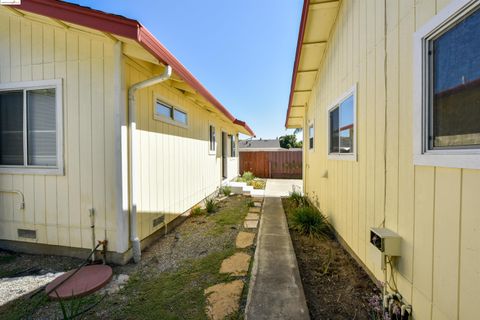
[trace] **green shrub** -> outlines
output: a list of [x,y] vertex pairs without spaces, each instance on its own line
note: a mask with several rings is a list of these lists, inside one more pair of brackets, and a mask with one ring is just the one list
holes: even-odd
[[254,201],[250,199],[248,200],[247,201],[247,207],[249,207],[250,208],[255,206]]
[[306,196],[302,195],[301,193],[297,191],[292,191],[294,192],[291,192],[289,197],[290,201],[294,203],[296,207],[309,207],[310,205]]
[[191,216],[199,216],[203,215],[204,212],[200,206],[198,206],[194,207],[191,211]]
[[245,182],[247,182],[251,181],[255,179],[255,177],[253,173],[248,171],[245,171],[242,176],[242,178],[243,178]]
[[217,211],[218,207],[217,202],[214,197],[210,197],[206,199],[205,202],[206,211],[209,213],[213,213]]
[[246,180],[242,177],[237,177],[236,180],[236,182],[246,182]]
[[314,207],[298,207],[293,213],[290,218],[291,224],[291,229],[295,230],[301,234],[311,237],[328,237],[332,234],[327,220],[325,216]]
[[221,188],[220,189],[220,193],[226,196],[229,196],[231,194],[232,190],[230,186],[225,186]]

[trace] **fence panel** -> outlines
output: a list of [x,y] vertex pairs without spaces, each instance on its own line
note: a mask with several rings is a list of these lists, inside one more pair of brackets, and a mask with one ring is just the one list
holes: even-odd
[[240,151],[240,173],[242,174],[246,171],[252,171],[257,177],[268,178],[302,179],[302,150],[294,150],[290,151],[286,150],[284,151]]

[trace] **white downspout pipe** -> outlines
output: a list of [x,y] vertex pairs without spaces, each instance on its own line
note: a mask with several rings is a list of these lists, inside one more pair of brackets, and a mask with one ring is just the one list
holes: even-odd
[[171,77],[172,69],[168,64],[161,75],[142,81],[131,86],[128,91],[128,103],[129,125],[129,131],[130,135],[128,144],[130,168],[129,173],[129,177],[130,217],[130,238],[132,245],[133,256],[135,264],[139,262],[141,258],[141,250],[140,241],[137,232],[137,199],[138,169],[137,160],[138,162],[136,131],[136,103],[135,94],[137,90],[154,85],[167,80]]

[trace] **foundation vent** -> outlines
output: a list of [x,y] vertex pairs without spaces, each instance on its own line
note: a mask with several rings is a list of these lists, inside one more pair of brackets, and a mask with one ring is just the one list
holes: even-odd
[[153,227],[156,227],[164,223],[165,219],[165,216],[163,215],[153,220]]
[[17,231],[18,237],[23,238],[34,239],[38,238],[36,236],[36,230],[22,229],[17,229]]

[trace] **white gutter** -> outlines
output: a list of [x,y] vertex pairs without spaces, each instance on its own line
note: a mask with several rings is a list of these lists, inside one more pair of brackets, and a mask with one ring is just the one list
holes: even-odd
[[134,262],[137,263],[141,260],[141,250],[140,241],[137,234],[137,195],[138,173],[137,175],[138,167],[137,162],[138,159],[136,137],[136,103],[135,94],[137,90],[154,85],[167,80],[171,77],[172,69],[169,65],[167,65],[163,74],[140,82],[133,85],[129,88],[128,93],[129,130],[130,136],[128,144],[130,168],[129,173],[130,217],[131,221],[130,226],[130,239],[132,243],[132,247]]

